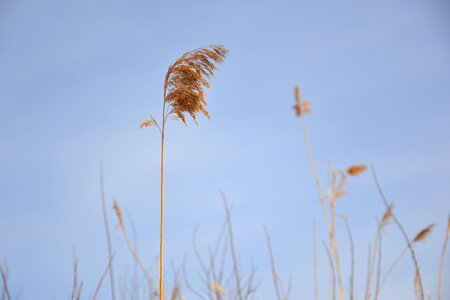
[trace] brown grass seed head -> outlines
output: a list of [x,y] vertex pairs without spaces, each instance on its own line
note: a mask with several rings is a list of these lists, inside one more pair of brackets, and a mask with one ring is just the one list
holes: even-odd
[[384,226],[388,225],[389,221],[392,219],[393,213],[392,213],[394,206],[392,203],[386,210],[382,218],[380,227],[386,227]]
[[423,241],[431,234],[433,227],[434,229],[435,224],[431,224],[420,231],[413,240],[413,243],[415,243]]
[[123,224],[123,219],[121,210],[117,201],[118,200],[114,200],[114,202],[113,207],[115,211],[120,224]]
[[186,114],[190,115],[196,122],[196,114],[201,111],[206,117],[210,118],[206,108],[206,95],[204,88],[210,88],[210,81],[214,76],[214,71],[217,69],[216,64],[223,63],[228,51],[223,45],[212,45],[203,48],[199,48],[184,54],[172,65],[169,68],[165,78],[164,89],[164,101],[169,105],[170,109],[169,113],[176,114],[186,125]]
[[143,128],[148,127],[152,125],[153,125],[153,124],[152,120],[147,120],[145,121],[140,124],[140,128],[142,129]]
[[296,85],[294,89],[294,97],[297,103],[293,106],[294,110],[295,110],[296,116],[300,116],[304,113],[311,113],[312,111],[310,102],[306,100],[302,100],[300,96],[300,89],[298,85]]
[[351,165],[347,170],[347,173],[351,176],[355,176],[359,175],[367,170],[367,166],[362,164]]

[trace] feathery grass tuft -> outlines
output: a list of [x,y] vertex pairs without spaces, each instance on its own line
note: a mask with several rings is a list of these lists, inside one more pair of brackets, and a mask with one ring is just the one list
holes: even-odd
[[204,88],[210,88],[210,80],[214,75],[214,71],[217,69],[216,64],[223,63],[228,51],[223,45],[212,45],[207,47],[193,50],[184,54],[172,65],[169,68],[165,78],[164,89],[164,100],[170,107],[169,113],[173,113],[178,117],[186,124],[186,114],[189,114],[196,122],[196,114],[201,111],[206,117],[211,118],[205,107],[207,106],[206,95]]

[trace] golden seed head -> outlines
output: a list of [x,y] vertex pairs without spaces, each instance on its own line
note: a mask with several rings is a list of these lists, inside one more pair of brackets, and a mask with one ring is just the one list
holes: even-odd
[[433,228],[434,228],[435,224],[431,224],[420,231],[413,240],[413,243],[420,242],[420,241],[424,241],[431,233]]
[[359,175],[367,170],[367,166],[362,164],[351,165],[347,170],[347,173],[352,176],[356,176]]
[[217,282],[214,282],[212,286],[213,291],[215,295],[222,296],[225,294],[224,291],[223,287]]
[[294,89],[294,95],[296,102],[296,103],[293,107],[295,111],[296,115],[296,116],[300,116],[304,113],[310,113],[312,112],[311,107],[311,105],[309,101],[301,99],[300,94],[300,89],[298,85],[296,85]]
[[143,122],[140,124],[140,127],[141,129],[147,127],[152,126],[153,124],[152,120],[147,120]]
[[207,47],[195,49],[184,54],[172,65],[169,68],[165,78],[164,89],[164,100],[171,108],[170,112],[175,114],[186,124],[186,119],[185,114],[189,114],[196,121],[196,114],[201,111],[206,117],[210,117],[206,109],[206,95],[204,88],[210,88],[210,81],[214,75],[214,71],[217,69],[216,64],[223,63],[228,51],[223,45],[212,45]]

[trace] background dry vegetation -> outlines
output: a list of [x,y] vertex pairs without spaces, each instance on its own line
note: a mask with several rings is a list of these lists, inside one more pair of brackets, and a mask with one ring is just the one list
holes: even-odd
[[[448,1],[399,0],[367,2],[345,0],[337,2],[281,1],[181,1],[153,2],[137,0],[125,2],[80,0],[72,3],[53,0],[0,1],[0,242],[1,291],[3,299],[144,299],[160,297],[159,269],[161,181],[161,131],[165,127],[165,299],[449,299],[448,230],[450,161],[449,115],[450,23]],[[187,89],[197,91],[195,97],[175,88],[164,94],[167,69],[186,51],[211,43],[223,43],[230,51],[222,65],[215,61],[215,79],[195,81]],[[173,101],[175,112],[188,123],[161,112],[164,99]],[[187,86],[183,75],[172,82]],[[211,82],[206,98],[199,92]],[[166,128],[161,122],[161,117],[168,119]]]

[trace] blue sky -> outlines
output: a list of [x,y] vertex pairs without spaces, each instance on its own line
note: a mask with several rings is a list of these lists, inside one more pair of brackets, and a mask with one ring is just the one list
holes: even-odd
[[[162,106],[163,82],[168,66],[186,51],[214,43],[224,44],[230,51],[228,59],[218,72],[208,96],[211,121],[200,117],[198,128],[192,121],[187,128],[174,121],[168,126],[166,146],[167,258],[179,266],[186,253],[193,282],[199,269],[192,252],[192,234],[199,225],[199,245],[204,248],[215,241],[224,216],[218,188],[224,191],[232,207],[237,245],[243,270],[249,270],[252,258],[258,268],[257,275],[262,281],[259,299],[275,299],[262,226],[269,226],[280,276],[293,278],[293,299],[312,299],[312,218],[318,219],[320,239],[325,239],[324,225],[299,125],[292,109],[294,84],[300,84],[303,96],[311,102],[314,112],[306,118],[321,177],[325,181],[328,162],[341,169],[355,163],[375,164],[386,194],[396,205],[396,212],[411,236],[430,223],[437,223],[433,237],[417,248],[427,291],[436,296],[438,257],[450,208],[450,32],[449,3],[445,1],[396,0],[386,1],[114,1],[0,1],[0,238],[0,260],[9,266],[12,294],[21,294],[21,299],[62,299],[70,295],[73,248],[80,259],[80,271],[86,298],[96,285],[107,259],[99,193],[99,160],[104,161],[107,201],[116,196],[135,223],[138,245],[144,259],[150,264],[158,254],[159,182],[159,136],[155,129],[138,130],[139,124],[151,114],[159,116]],[[370,173],[351,180],[347,196],[339,204],[338,210],[349,218],[355,237],[358,294],[363,295],[368,245],[372,242],[377,217],[384,212]],[[381,299],[412,298],[413,266],[406,256],[384,290]],[[133,264],[122,237],[114,235],[116,273],[124,277]],[[386,230],[384,255],[386,267],[405,246],[395,226]],[[321,286],[327,288],[327,263],[324,251],[320,253]],[[344,227],[338,227],[344,254],[347,249]],[[108,284],[103,287],[101,299],[108,299]],[[450,265],[447,260],[445,280],[449,280]],[[112,227],[117,223],[111,214]]]

